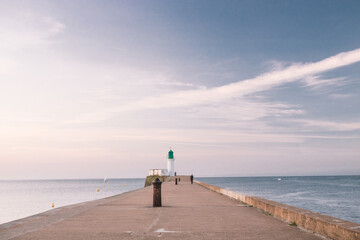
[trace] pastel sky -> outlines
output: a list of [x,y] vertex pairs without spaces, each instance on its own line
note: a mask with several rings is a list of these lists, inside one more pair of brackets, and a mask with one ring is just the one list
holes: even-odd
[[171,146],[175,154],[175,170],[180,174],[193,174],[197,176],[263,176],[360,174],[360,1],[307,0],[189,1],[140,1],[136,0],[122,1],[6,1],[0,0],[0,179],[111,178],[145,177],[149,168],[166,168],[166,154]]

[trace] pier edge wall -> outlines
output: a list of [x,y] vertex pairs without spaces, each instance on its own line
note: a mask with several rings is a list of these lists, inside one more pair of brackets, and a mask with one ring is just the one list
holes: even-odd
[[288,223],[292,223],[295,222],[298,227],[314,232],[322,236],[337,240],[360,240],[360,224],[355,223],[336,218],[330,216],[324,215],[307,210],[269,200],[254,196],[249,196],[233,191],[221,188],[220,187],[194,180],[194,182],[204,187],[213,191],[227,196],[262,210],[266,213]]

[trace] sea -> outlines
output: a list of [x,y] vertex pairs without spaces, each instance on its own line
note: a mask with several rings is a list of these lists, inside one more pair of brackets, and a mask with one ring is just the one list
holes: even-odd
[[[137,189],[143,187],[145,182],[144,178],[136,179],[105,179],[92,179],[70,180],[32,180],[0,181],[0,224],[22,218],[63,206],[77,203],[99,199],[112,196]],[[54,208],[51,205],[54,204]]]
[[198,178],[197,180],[251,196],[256,196],[315,212],[346,220],[351,222],[360,223],[360,175],[355,176],[312,176],[290,177],[239,177],[217,178]]
[[[194,179],[244,194],[257,196],[305,209],[327,215],[353,222],[360,223],[360,176],[326,176],[292,177],[231,177],[197,178]],[[97,179],[65,180],[16,180],[0,181],[0,224],[33,215],[42,212],[63,206],[112,196],[137,189],[144,186],[145,179],[139,178],[137,179]]]

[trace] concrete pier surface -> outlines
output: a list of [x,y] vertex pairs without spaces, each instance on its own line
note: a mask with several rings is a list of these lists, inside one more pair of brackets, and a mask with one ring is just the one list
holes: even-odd
[[147,187],[105,199],[67,206],[16,221],[0,225],[0,239],[140,239],[157,239],[161,238],[170,239],[265,239],[300,239],[305,240],[322,239],[314,234],[305,231],[267,215],[260,210],[241,203],[226,196],[216,193],[197,184],[192,184],[184,179],[176,185],[172,182],[166,182],[162,184],[162,201],[163,207],[152,208],[152,187]]

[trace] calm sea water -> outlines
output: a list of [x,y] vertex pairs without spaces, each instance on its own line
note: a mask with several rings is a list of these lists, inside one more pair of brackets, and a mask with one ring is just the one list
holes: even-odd
[[0,224],[46,211],[52,209],[52,203],[54,203],[55,208],[71,204],[98,199],[111,196],[136,189],[140,188],[144,186],[144,179],[108,179],[105,184],[104,179],[91,179],[87,180],[41,180],[7,181],[0,181]]
[[[246,177],[224,178],[196,178],[197,180],[205,182],[249,195],[253,195],[324,214],[354,222],[360,223],[360,176],[331,176],[327,177]],[[52,209],[51,204],[55,203],[55,208],[71,204],[103,198],[106,196],[111,196],[143,187],[144,183],[144,179],[108,179],[105,184],[103,179],[91,179],[87,180],[44,180],[10,181],[0,181],[0,224],[35,214]]]
[[197,180],[248,195],[254,195],[286,204],[342,219],[353,222],[360,223],[360,176],[316,176],[312,177],[246,177],[224,178],[197,178]]

